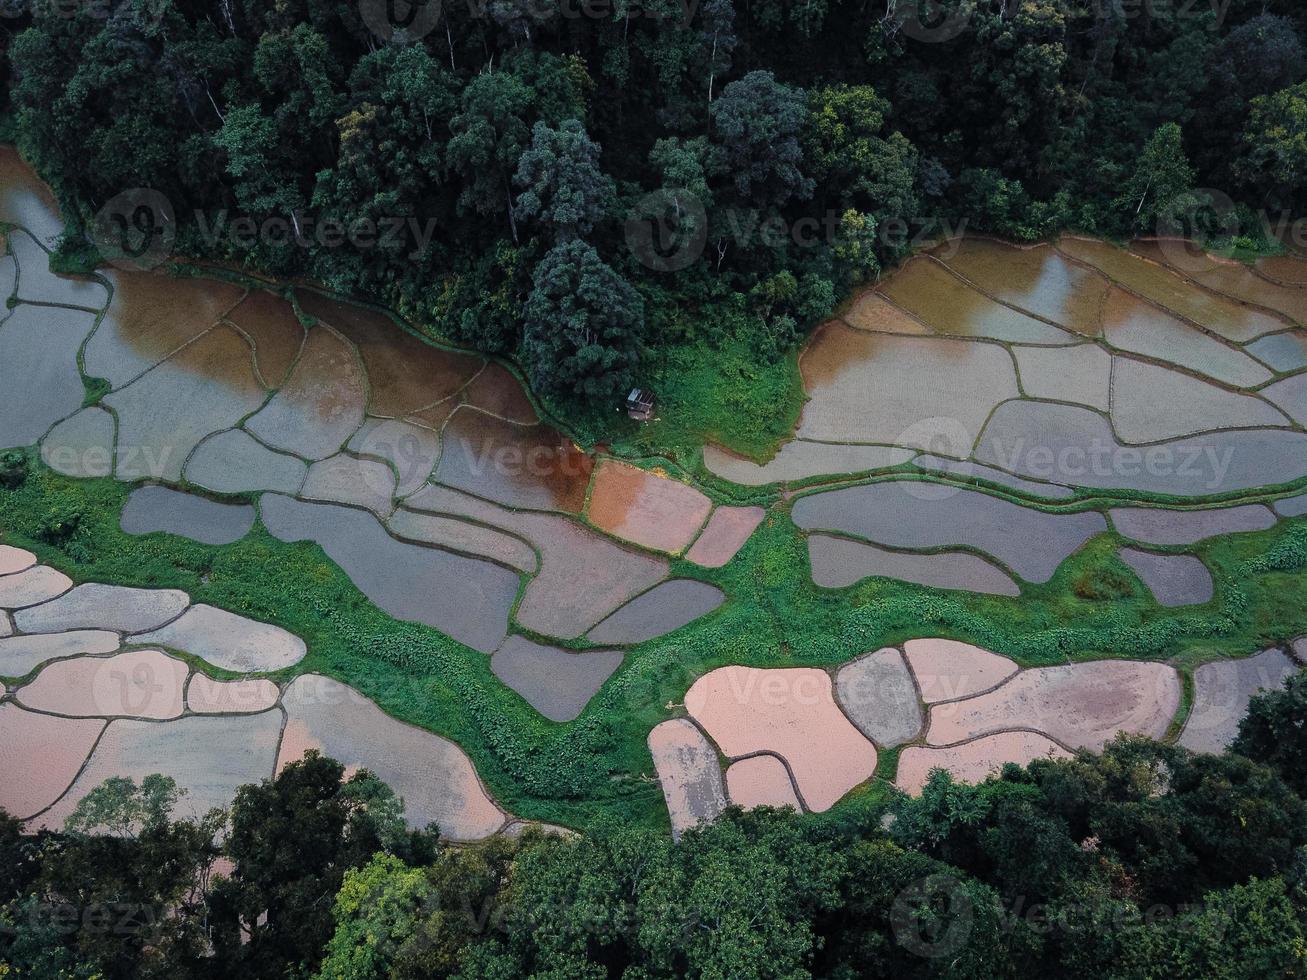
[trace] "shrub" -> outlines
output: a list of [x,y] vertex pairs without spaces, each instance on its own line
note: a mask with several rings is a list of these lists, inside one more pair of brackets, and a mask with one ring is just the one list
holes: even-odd
[[15,490],[26,481],[28,469],[28,463],[26,455],[19,451],[11,451],[0,454],[0,488],[7,490]]

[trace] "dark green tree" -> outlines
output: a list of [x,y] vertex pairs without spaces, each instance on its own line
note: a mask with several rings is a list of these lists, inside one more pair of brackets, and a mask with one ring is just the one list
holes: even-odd
[[420,45],[388,46],[364,57],[350,74],[350,109],[336,120],[338,146],[335,166],[318,173],[312,201],[315,212],[358,228],[363,221],[384,229],[386,221],[405,221],[403,234],[395,236],[378,234],[375,248],[347,252],[328,251],[317,264],[321,279],[343,290],[365,290],[381,286],[393,277],[395,267],[416,266],[424,271],[433,267],[435,256],[418,254],[410,219],[420,226],[452,218],[453,189],[444,178],[444,146],[449,137],[448,122],[458,101],[457,83]]
[[1266,96],[1260,96],[1252,100],[1244,130],[1240,154],[1234,165],[1236,174],[1250,186],[1265,188],[1264,199],[1283,207],[1296,208],[1307,202],[1307,116],[1307,81]]
[[599,161],[601,149],[587,134],[580,120],[568,119],[555,129],[542,121],[536,123],[532,133],[532,142],[520,156],[514,182],[520,193],[514,207],[518,221],[536,221],[557,242],[589,235],[613,206],[614,182],[602,171]]
[[603,261],[591,246],[575,239],[554,247],[540,262],[533,277],[533,287],[524,309],[524,333],[521,356],[533,387],[547,394],[594,403],[617,398],[631,385],[639,361],[644,329],[644,303],[638,292]]
[[800,137],[808,118],[807,103],[803,91],[778,82],[772,72],[759,70],[727,85],[711,107],[714,142],[722,148],[726,170],[732,177],[736,194],[749,206],[782,206],[793,199],[805,199],[811,195],[814,182],[803,173],[803,153]]
[[1289,786],[1300,795],[1307,796],[1307,673],[1300,672],[1289,677],[1281,688],[1258,692],[1250,701],[1246,715],[1240,723],[1239,733],[1231,747],[1232,751],[1272,767]]
[[310,751],[301,761],[288,765],[272,780],[240,788],[231,811],[231,828],[223,850],[235,867],[230,878],[218,881],[213,894],[214,944],[220,958],[249,977],[282,977],[288,969],[314,970],[333,931],[332,900],[340,889],[346,871],[364,865],[376,853],[403,843],[402,808],[387,787],[364,770],[344,781],[344,766]]
[[532,90],[512,74],[502,71],[481,73],[462,91],[459,110],[449,121],[452,134],[447,151],[447,166],[462,180],[463,188],[457,200],[462,211],[485,215],[507,213],[514,242],[518,237],[511,178],[529,138],[528,115],[534,102]]
[[914,183],[917,166],[916,151],[900,132],[885,133],[890,106],[872,87],[839,85],[821,88],[810,93],[810,113],[803,141],[804,158],[819,190],[817,199],[843,210],[854,208],[880,222],[890,218],[915,215]]
[[1192,192],[1195,173],[1185,154],[1180,127],[1172,122],[1159,128],[1148,140],[1133,175],[1124,186],[1116,208],[1129,217],[1133,231],[1157,232],[1159,217],[1168,215],[1177,201]]
[[732,55],[739,43],[735,25],[735,11],[733,0],[705,0],[701,8],[699,23],[700,40],[698,56],[707,75],[707,103],[711,106],[716,89],[717,78],[729,71],[732,63]]
[[29,889],[30,899],[19,912],[16,945],[43,946],[48,963],[93,964],[101,976],[124,979],[196,976],[205,951],[206,883],[219,850],[215,839],[225,820],[221,811],[214,811],[197,821],[172,819],[172,810],[182,795],[172,778],[150,774],[138,785],[128,778],[112,778],[91,791],[68,817],[66,834],[45,836],[39,841],[41,872]]

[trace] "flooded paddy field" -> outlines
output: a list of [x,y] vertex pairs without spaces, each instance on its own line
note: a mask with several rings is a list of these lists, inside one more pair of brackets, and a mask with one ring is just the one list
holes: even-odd
[[[111,525],[152,547],[245,548],[306,552],[403,633],[406,669],[419,680],[401,696],[363,684],[369,666],[402,656],[373,636],[348,633],[349,609],[316,612],[349,639],[350,652],[325,663],[313,637],[281,626],[271,598],[264,618],[213,606],[177,589],[140,589],[68,574],[31,539],[0,545],[0,804],[34,826],[55,826],[108,775],[173,774],[196,806],[226,804],[239,784],[268,777],[311,747],[381,774],[408,802],[410,823],[436,822],[453,839],[479,839],[511,826],[514,798],[546,813],[548,788],[572,777],[567,740],[589,738],[574,796],[626,779],[645,781],[631,796],[679,833],[736,803],[827,811],[872,779],[916,793],[934,767],[974,781],[1000,765],[1098,747],[1121,731],[1215,746],[1253,694],[1294,668],[1283,635],[1260,657],[1195,665],[1161,642],[1145,656],[1085,645],[1069,663],[1039,663],[1026,651],[965,643],[951,635],[997,610],[1039,609],[1041,636],[1075,621],[1102,577],[1147,620],[1220,613],[1230,573],[1221,550],[1296,527],[1307,499],[1307,259],[1284,255],[1246,267],[1210,257],[1185,262],[1161,242],[1128,247],[1070,237],[1024,249],[979,237],[940,245],[869,287],[811,336],[798,364],[808,398],[792,437],[769,459],[746,459],[719,445],[678,460],[581,445],[536,402],[511,364],[433,343],[385,312],[307,287],[108,269],[86,278],[52,274],[48,253],[61,228],[50,193],[7,151],[0,154],[0,219],[8,223],[0,284],[10,300],[0,324],[0,450],[19,449],[60,479],[121,483],[125,498]],[[944,613],[888,635],[831,625],[917,599]],[[1186,720],[1180,691],[1190,673],[1198,696]],[[473,732],[465,747],[442,732]]]

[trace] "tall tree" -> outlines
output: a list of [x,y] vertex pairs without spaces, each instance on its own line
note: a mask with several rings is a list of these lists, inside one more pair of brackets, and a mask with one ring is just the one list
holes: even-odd
[[535,123],[530,146],[520,156],[514,182],[520,193],[515,206],[518,220],[539,222],[556,242],[589,235],[612,207],[614,192],[613,181],[602,170],[599,163],[601,149],[588,135],[582,123],[576,119],[568,119],[555,129],[543,121]]
[[574,239],[555,246],[536,267],[532,289],[524,310],[524,333],[521,355],[534,388],[545,393],[594,403],[618,397],[631,385],[639,359],[644,330],[644,303],[634,288],[603,262],[592,246]]
[[1118,208],[1134,231],[1156,231],[1159,217],[1165,215],[1178,199],[1192,191],[1195,174],[1185,154],[1180,125],[1169,123],[1158,128],[1148,141],[1140,157],[1133,175],[1126,183],[1119,198]]
[[804,133],[803,146],[807,168],[815,179],[821,201],[830,201],[843,211],[851,207],[874,217],[879,223],[890,217],[906,217],[915,213],[914,183],[917,166],[916,150],[901,132],[884,133],[891,105],[870,86],[837,85],[810,92],[810,116]]
[[447,121],[453,113],[458,95],[455,80],[420,45],[390,46],[363,57],[350,76],[350,110],[337,119],[338,149],[335,165],[318,173],[312,201],[317,214],[347,223],[405,221],[405,235],[379,237],[375,248],[343,254],[339,249],[320,256],[314,271],[327,283],[345,291],[372,290],[393,278],[395,267],[416,266],[427,279],[436,256],[418,254],[409,219],[421,225],[452,216],[453,191],[444,177],[444,149],[449,136]]
[[735,11],[733,0],[705,0],[701,8],[699,31],[699,56],[707,76],[707,102],[710,106],[715,94],[717,78],[730,70],[733,53],[739,42],[735,26]]
[[331,899],[340,889],[346,870],[363,865],[378,851],[393,849],[403,836],[402,807],[386,786],[364,770],[345,782],[343,765],[311,751],[303,760],[286,766],[273,780],[241,787],[231,810],[231,829],[224,848],[234,867],[231,877],[220,881],[214,892],[215,947],[223,958],[251,977],[281,977],[291,968],[313,970],[332,931]]
[[1214,46],[1204,70],[1206,82],[1200,98],[1196,100],[1195,159],[1216,178],[1215,186],[1223,186],[1230,173],[1230,162],[1239,155],[1239,138],[1247,120],[1251,103],[1254,99],[1281,91],[1303,80],[1307,69],[1307,58],[1301,38],[1289,18],[1264,12],[1236,26]]
[[1263,188],[1265,200],[1290,208],[1307,207],[1307,81],[1252,101],[1239,155],[1235,164],[1236,174],[1251,186]]
[[447,152],[447,165],[464,182],[458,205],[463,210],[482,214],[507,213],[514,242],[519,239],[510,177],[515,171],[529,136],[527,117],[534,103],[534,93],[514,75],[503,71],[486,71],[471,81],[462,92],[459,110],[450,121],[452,135]]
[[758,70],[728,84],[712,106],[713,138],[724,152],[726,168],[732,174],[736,192],[745,203],[756,206],[782,206],[794,198],[803,199],[811,195],[814,184],[802,171],[803,157],[800,136],[809,114],[803,91],[780,83],[770,71]]

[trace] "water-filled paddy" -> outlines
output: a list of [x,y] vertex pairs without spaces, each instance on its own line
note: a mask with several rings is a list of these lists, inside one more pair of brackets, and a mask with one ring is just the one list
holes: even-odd
[[[1209,259],[1185,264],[1161,246],[1118,247],[1071,238],[1027,249],[972,238],[915,259],[845,305],[840,320],[815,332],[798,364],[808,398],[793,439],[771,459],[747,460],[717,446],[664,461],[649,447],[586,451],[535,403],[505,365],[422,341],[385,315],[301,288],[281,293],[214,280],[106,270],[93,280],[53,276],[36,241],[15,231],[0,276],[23,299],[0,325],[0,444],[35,445],[52,468],[74,476],[114,476],[133,485],[122,527],[219,543],[264,534],[321,547],[316,568],[338,567],[380,611],[442,630],[485,667],[459,680],[503,726],[518,715],[609,726],[615,741],[632,737],[602,692],[650,659],[702,648],[703,630],[733,623],[745,587],[770,616],[789,616],[812,599],[842,611],[845,593],[877,597],[887,579],[950,610],[982,593],[990,604],[1061,589],[1064,563],[1097,554],[1154,616],[1157,608],[1121,564],[1109,527],[1141,547],[1123,554],[1160,602],[1202,602],[1199,556],[1219,536],[1264,531],[1302,512],[1301,493],[1274,506],[1235,500],[1211,511],[1167,506],[1307,479],[1302,311],[1297,259],[1247,268]],[[8,685],[0,728],[29,700],[101,713],[51,728],[70,748],[35,774],[31,746],[0,761],[35,788],[15,805],[33,815],[82,778],[45,818],[53,826],[102,775],[174,771],[201,802],[218,801],[238,782],[264,778],[299,749],[314,745],[385,774],[410,800],[410,819],[432,817],[456,837],[486,836],[506,822],[459,748],[440,742],[441,764],[416,770],[408,758],[436,743],[372,706],[313,704],[259,674],[321,669],[310,646],[283,629],[184,599],[167,613],[0,554],[0,661]],[[1018,674],[1015,660],[949,640],[910,640],[901,650],[870,643],[847,664],[764,672],[742,662],[685,682],[659,699],[643,776],[657,772],[677,831],[737,803],[781,802],[822,810],[878,772],[877,750],[903,744],[898,785],[916,789],[932,764],[978,779],[993,766],[1102,742],[1120,730],[1165,733],[1179,704],[1172,668],[1079,666],[1067,675]],[[95,704],[96,669],[154,645],[152,669],[171,678],[145,722]],[[50,242],[50,200],[12,156],[0,155],[0,213]],[[186,669],[173,650],[252,677],[216,681]],[[711,651],[741,661],[753,656],[752,637],[725,636]],[[217,759],[214,740],[249,745],[245,759]],[[1139,518],[1138,491],[1160,495]],[[896,466],[895,481],[858,485]],[[779,699],[755,691],[779,678]],[[497,779],[518,771],[499,757]]]

